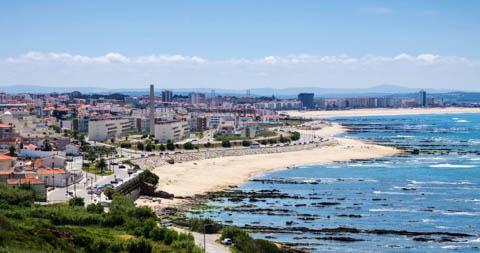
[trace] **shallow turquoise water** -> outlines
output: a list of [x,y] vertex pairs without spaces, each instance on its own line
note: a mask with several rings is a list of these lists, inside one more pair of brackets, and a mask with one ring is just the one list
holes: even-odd
[[[341,118],[334,121],[349,126],[351,130],[346,136],[390,145],[427,150],[434,154],[407,155],[364,161],[306,166],[275,172],[258,177],[238,188],[245,193],[275,190],[282,194],[276,197],[245,198],[238,200],[223,198],[214,199],[209,203],[220,208],[206,211],[200,216],[212,218],[222,223],[240,226],[260,226],[279,230],[266,233],[252,233],[254,237],[294,244],[318,252],[480,252],[480,115],[472,114],[456,115],[436,115]],[[433,235],[397,233],[397,231],[466,233],[472,236]],[[328,233],[324,228],[356,228],[357,232]],[[339,241],[339,237],[347,237],[356,240],[351,242]],[[379,234],[379,230],[391,232]]]

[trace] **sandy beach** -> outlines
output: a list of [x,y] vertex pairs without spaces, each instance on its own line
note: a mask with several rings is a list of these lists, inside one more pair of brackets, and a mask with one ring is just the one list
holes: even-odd
[[327,118],[341,117],[362,116],[383,116],[406,115],[431,114],[450,114],[473,113],[480,113],[480,108],[473,108],[451,107],[447,107],[445,108],[394,108],[390,109],[386,108],[370,109],[359,109],[345,110],[323,111],[284,111],[280,113],[294,117],[298,117],[318,119]]
[[[159,166],[153,170],[160,178],[157,190],[165,191],[173,194],[178,197],[192,197],[214,191],[222,190],[242,184],[254,176],[271,171],[290,167],[310,164],[327,163],[338,161],[346,161],[354,159],[368,159],[396,155],[399,151],[393,148],[368,144],[358,140],[335,138],[333,136],[342,132],[343,128],[335,123],[315,132],[330,140],[328,143],[318,148],[291,152],[237,156],[231,156],[184,162]],[[180,199],[167,200],[163,198],[160,203],[144,199],[140,199],[136,202],[141,205],[149,205],[156,208],[183,205],[187,201]]]

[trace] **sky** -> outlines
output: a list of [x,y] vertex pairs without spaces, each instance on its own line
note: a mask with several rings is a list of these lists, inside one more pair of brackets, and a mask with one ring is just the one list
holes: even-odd
[[229,89],[307,87],[340,88],[364,88],[378,85],[391,84],[415,88],[458,89],[480,91],[480,1],[471,0],[375,1],[315,1],[277,1],[248,0],[238,1],[165,1],[124,1],[120,0],[100,1],[18,1],[0,2],[0,86],[24,84],[50,86],[93,86],[107,88],[140,88],[152,83],[165,88],[225,88]]

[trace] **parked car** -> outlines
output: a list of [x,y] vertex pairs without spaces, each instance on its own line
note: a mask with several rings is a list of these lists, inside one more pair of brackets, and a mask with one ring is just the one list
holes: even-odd
[[231,245],[233,243],[232,239],[228,238],[224,238],[221,242],[222,244],[227,245]]
[[127,168],[126,167],[125,165],[119,165],[118,168],[123,169]]

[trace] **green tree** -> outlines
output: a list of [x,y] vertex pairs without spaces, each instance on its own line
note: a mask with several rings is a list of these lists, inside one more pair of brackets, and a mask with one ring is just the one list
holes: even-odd
[[138,150],[139,150],[143,151],[144,149],[144,144],[142,142],[138,142],[136,146]]
[[159,151],[163,151],[162,152],[166,150],[166,148],[164,144],[160,144],[159,149],[161,150]]
[[148,142],[145,148],[146,151],[149,152],[153,151],[154,147],[154,145],[153,144],[149,142],[149,144]]
[[185,144],[184,142],[183,148],[186,150],[193,150],[195,148],[194,144],[191,143],[193,142],[186,142]]
[[15,156],[16,150],[15,146],[10,146],[9,149],[9,155],[11,156]]
[[300,133],[296,131],[295,131],[291,133],[291,139],[292,141],[296,141],[300,139]]
[[105,169],[108,166],[106,160],[103,158],[101,158],[97,163],[96,165],[99,170],[100,168],[100,174],[103,174]]
[[227,148],[231,147],[231,144],[229,140],[225,139],[223,140],[222,141],[222,147]]
[[167,143],[166,148],[171,151],[175,150],[175,146],[173,142],[170,140],[168,140]]
[[242,141],[242,146],[247,147],[251,145],[251,141],[245,140]]

